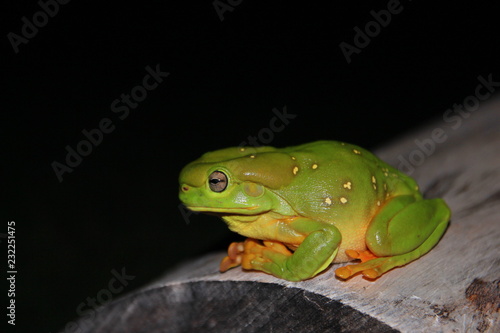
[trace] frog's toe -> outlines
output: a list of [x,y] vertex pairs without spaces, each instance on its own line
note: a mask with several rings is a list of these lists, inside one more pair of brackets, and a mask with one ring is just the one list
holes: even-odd
[[375,269],[367,269],[362,272],[363,276],[370,279],[375,279],[379,277],[379,276],[383,274]]
[[235,259],[231,259],[229,256],[225,256],[227,257],[224,257],[220,264],[220,272],[224,272],[230,269],[238,266],[241,265],[242,258],[240,256]]
[[381,259],[376,256],[369,250],[360,251],[354,250],[345,250],[346,255],[354,259],[357,259],[361,261],[361,263],[352,265],[348,265],[343,267],[338,268],[335,273],[339,277],[343,279],[347,279],[356,274],[360,272],[366,277],[370,279],[374,279],[381,275],[383,272],[379,271],[377,268],[383,264],[386,260],[376,260]]
[[242,259],[242,255],[244,251],[244,243],[242,242],[234,242],[229,245],[227,253],[229,254],[221,261],[220,266],[220,272],[224,272],[234,267],[241,265]]
[[337,276],[342,279],[348,279],[353,276],[359,272],[362,272],[363,276],[364,276],[371,279],[376,279],[376,278],[381,275],[374,269],[363,269],[362,267],[358,267],[362,265],[350,265],[338,268],[335,272],[336,276]]
[[346,266],[338,268],[335,272],[336,276],[342,279],[347,279],[353,275],[354,274],[351,269],[350,267],[353,266],[353,265],[349,266]]
[[343,279],[347,279],[360,272],[361,272],[364,277],[371,279],[375,279],[377,278],[388,270],[387,264],[387,258],[377,258],[359,264],[349,265],[339,268],[335,271],[335,275]]
[[260,270],[266,272],[279,269],[277,267],[269,268],[276,265],[275,261],[280,262],[286,258],[293,254],[283,243],[274,241],[262,241],[250,238],[248,238],[242,243],[232,243],[228,249],[228,255],[222,261],[220,265],[220,271],[223,272],[231,268],[241,265],[242,268],[248,270]]
[[247,269],[249,270],[258,268],[264,261],[262,253],[266,246],[262,245],[260,241],[253,239],[249,238],[242,242],[234,242],[230,244],[227,251],[228,255],[221,261],[220,266],[220,271],[224,272],[230,269],[241,265],[243,269]]
[[259,264],[263,261],[263,254],[262,256],[263,251],[266,247],[262,245],[260,241],[253,239],[249,238],[244,241],[244,252],[242,256],[241,264],[244,269],[258,269]]
[[236,260],[237,258],[241,256],[241,255],[244,251],[244,243],[242,242],[234,242],[230,244],[230,245],[227,252],[230,259]]
[[362,251],[352,250],[346,250],[345,252],[347,256],[348,256],[354,259],[358,259],[361,260],[362,263],[366,262],[370,260],[378,258],[378,257],[374,255],[371,251],[367,250]]
[[292,253],[284,244],[280,242],[270,241],[264,241],[264,244],[266,248],[274,251],[275,252],[290,256]]

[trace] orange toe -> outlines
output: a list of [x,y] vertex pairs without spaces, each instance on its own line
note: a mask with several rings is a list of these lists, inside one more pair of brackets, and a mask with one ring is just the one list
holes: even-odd
[[367,250],[362,251],[350,250],[346,250],[345,253],[350,257],[356,259],[360,259],[362,263],[370,260],[378,258],[378,257],[374,255],[371,251]]
[[292,255],[292,253],[283,243],[279,242],[268,241],[264,241],[264,246],[268,249],[270,249],[278,253],[280,253],[286,255]]
[[364,270],[362,273],[364,277],[371,279],[375,279],[379,277],[381,275],[374,269],[367,269],[369,270]]
[[343,279],[347,279],[352,276],[353,273],[352,272],[349,267],[350,266],[339,267],[335,272],[336,276],[337,276]]
[[220,266],[220,272],[224,272],[234,267],[236,267],[240,265],[241,263],[241,257],[238,257],[238,258],[234,260],[227,256],[221,261]]
[[244,249],[243,243],[239,242],[232,242],[228,248],[228,257],[231,259],[236,260],[237,257],[243,253]]

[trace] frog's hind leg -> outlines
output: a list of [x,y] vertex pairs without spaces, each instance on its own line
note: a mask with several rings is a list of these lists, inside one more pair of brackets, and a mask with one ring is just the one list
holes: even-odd
[[366,278],[374,279],[391,269],[395,267],[404,265],[418,258],[431,250],[441,237],[446,229],[450,215],[449,209],[442,199],[418,200],[411,196],[400,196],[393,199],[384,205],[379,212],[373,219],[367,231],[366,241],[368,247],[376,258],[367,260],[358,264],[345,266],[336,270],[336,275],[345,280],[360,271]]

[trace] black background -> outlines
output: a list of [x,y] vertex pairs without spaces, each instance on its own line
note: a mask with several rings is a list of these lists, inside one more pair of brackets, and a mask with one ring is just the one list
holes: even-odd
[[[386,10],[388,1],[316,3],[233,1],[233,10],[224,12],[221,20],[212,2],[150,1],[111,4],[94,1],[72,1],[59,7],[59,12],[25,44],[20,44],[16,54],[7,34],[21,35],[24,15],[32,22],[33,15],[42,9],[36,1],[18,1],[2,9],[1,106],[1,233],[7,233],[7,221],[16,221],[16,331],[56,332],[78,318],[77,306],[107,287],[114,269],[135,276],[118,296],[134,290],[153,280],[180,261],[225,248],[236,237],[215,217],[193,214],[187,224],[179,209],[177,176],[184,165],[207,151],[236,145],[269,126],[275,108],[297,116],[281,131],[275,134],[269,145],[286,146],[322,139],[342,140],[372,149],[434,119],[442,118],[444,111],[474,92],[479,74],[500,81],[498,18],[491,2],[441,4],[419,1],[401,1],[400,10],[348,64],[338,44],[344,42],[354,45],[355,30],[374,20],[370,11]],[[82,131],[97,128],[102,118],[112,119],[114,131],[104,135],[101,143],[59,182],[51,163],[65,163],[67,145],[75,149],[83,137]],[[171,74],[122,120],[110,104],[142,83],[147,67],[156,68]],[[6,321],[7,285],[3,279],[2,326]],[[6,272],[6,240],[2,239],[1,276]]]

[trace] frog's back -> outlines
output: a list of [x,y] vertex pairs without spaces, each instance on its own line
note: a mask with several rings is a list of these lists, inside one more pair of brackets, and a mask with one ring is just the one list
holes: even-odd
[[354,223],[361,220],[370,219],[383,204],[388,199],[394,196],[408,194],[415,195],[416,183],[412,178],[403,174],[378,158],[370,152],[360,147],[346,143],[334,141],[318,141],[298,146],[280,149],[281,152],[288,154],[295,163],[291,171],[295,176],[295,181],[276,192],[286,199],[299,214],[336,224],[338,221]]
[[278,151],[289,156],[294,163],[282,172],[292,172],[294,179],[289,184],[274,191],[282,198],[301,216],[335,225],[342,235],[342,242],[334,262],[343,262],[349,260],[345,253],[346,248],[361,251],[366,249],[365,234],[370,221],[384,204],[394,196],[405,195],[415,195],[417,199],[421,198],[414,180],[390,166],[365,149],[354,145],[335,141],[318,141],[298,146],[280,149]]

